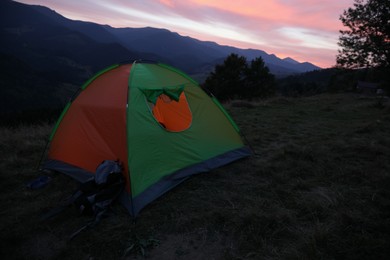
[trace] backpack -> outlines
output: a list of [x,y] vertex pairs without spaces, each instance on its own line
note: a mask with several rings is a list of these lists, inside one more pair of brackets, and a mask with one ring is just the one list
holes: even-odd
[[105,160],[97,167],[95,176],[88,181],[81,184],[74,197],[73,205],[74,204],[81,214],[92,215],[96,215],[102,211],[107,210],[118,197],[124,188],[124,179],[122,173],[122,165],[117,161]]
[[90,222],[72,234],[70,238],[71,240],[82,231],[87,228],[97,225],[113,204],[120,195],[124,189],[125,183],[123,175],[123,167],[119,161],[105,160],[97,167],[94,177],[83,183],[79,187],[62,205],[49,211],[41,217],[42,221],[48,219],[58,214],[68,207],[74,205],[82,215],[94,215],[94,220]]

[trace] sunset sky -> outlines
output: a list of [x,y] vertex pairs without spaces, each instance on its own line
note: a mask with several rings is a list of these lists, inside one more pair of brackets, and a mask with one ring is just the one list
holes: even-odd
[[76,0],[16,0],[23,3],[43,5],[53,9],[65,17],[76,20],[90,21],[101,24],[106,24],[116,27],[148,27],[165,28],[184,36],[188,36],[207,41],[214,41],[222,45],[228,45],[243,48],[251,48],[263,50],[270,54],[274,54],[281,58],[290,57],[301,62],[308,61],[322,67],[330,67],[334,65],[338,47],[339,30],[343,28],[339,17],[345,9],[353,6],[353,0],[236,0],[229,1],[213,0]]

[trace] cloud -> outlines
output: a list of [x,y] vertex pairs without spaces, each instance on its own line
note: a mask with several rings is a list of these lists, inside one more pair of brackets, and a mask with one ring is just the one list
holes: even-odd
[[339,17],[343,10],[353,5],[354,0],[269,0],[265,1],[249,0],[224,1],[220,0],[189,0],[185,1],[173,0],[113,0],[109,1],[99,0],[66,0],[20,0],[29,4],[39,4],[47,6],[72,19],[86,20],[118,27],[149,27],[165,28],[185,36],[189,36],[204,40],[214,41],[224,45],[231,45],[243,48],[255,48],[284,57],[288,56],[301,61],[309,61],[325,67],[332,66],[335,62],[339,32],[342,27]]
[[295,44],[299,47],[303,47],[325,49],[333,50],[333,49],[337,48],[337,43],[328,39],[333,36],[329,34],[316,31],[305,28],[295,27],[283,27],[277,30],[282,35],[284,35],[292,40],[295,40]]

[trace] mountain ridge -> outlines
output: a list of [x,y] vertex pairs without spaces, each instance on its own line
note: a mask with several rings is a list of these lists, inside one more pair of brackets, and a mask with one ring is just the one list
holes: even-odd
[[[283,60],[272,54],[268,54],[264,51],[253,49],[244,49],[223,45],[210,41],[203,41],[165,29],[149,27],[139,28],[115,28],[108,25],[101,25],[96,23],[72,20],[65,17],[53,10],[44,6],[25,4],[9,0],[2,0],[0,4],[0,53],[3,68],[0,75],[9,82],[24,84],[25,91],[15,96],[11,85],[2,85],[2,94],[26,102],[28,93],[32,93],[37,84],[30,84],[9,78],[8,74],[16,77],[12,70],[20,66],[21,74],[33,69],[35,73],[30,77],[35,80],[41,77],[45,87],[40,93],[51,93],[53,100],[57,100],[59,93],[65,93],[59,89],[68,86],[67,94],[99,71],[113,64],[139,59],[156,61],[169,64],[180,69],[201,82],[213,71],[215,65],[223,63],[224,59],[232,53],[244,56],[249,60],[261,56],[272,73],[278,76],[283,76],[321,69],[310,63],[301,63],[291,59]],[[28,107],[28,104],[20,104],[16,101],[8,104],[8,110],[17,109],[21,107]],[[6,66],[7,62],[13,65],[12,69]],[[23,86],[17,86],[20,91]],[[49,96],[44,100],[50,100]],[[61,97],[61,102],[65,99]]]
[[[183,36],[176,32],[173,32],[167,29],[150,27],[136,28],[127,27],[121,28],[116,28],[109,25],[103,25],[91,22],[73,20],[65,17],[56,11],[44,6],[38,5],[27,5],[16,2],[10,2],[22,5],[43,15],[59,26],[62,26],[72,31],[76,31],[85,35],[96,42],[108,44],[113,43],[118,43],[128,50],[140,54],[139,56],[153,56],[159,58],[164,62],[169,62],[188,73],[209,63],[213,64],[232,53],[236,53],[245,57],[250,60],[261,56],[272,73],[279,75],[299,73],[320,69],[321,68],[308,62],[299,62],[289,58],[287,61],[265,51],[251,48],[245,49],[220,44],[210,41],[203,41],[187,36]],[[178,61],[177,59],[184,56],[191,58],[191,61]]]

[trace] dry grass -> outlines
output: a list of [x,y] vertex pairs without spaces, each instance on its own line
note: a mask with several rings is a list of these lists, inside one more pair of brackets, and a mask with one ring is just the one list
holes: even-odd
[[[96,228],[84,232],[70,242],[69,235],[87,222],[89,217],[79,217],[71,208],[54,219],[44,222],[39,222],[39,215],[69,195],[78,185],[65,176],[52,174],[51,184],[40,190],[28,190],[24,184],[38,175],[34,168],[40,156],[51,127],[44,124],[0,129],[1,153],[0,167],[1,171],[1,254],[3,259],[142,259],[142,247],[148,259],[388,259],[390,255],[390,162],[390,114],[389,103],[382,109],[375,107],[375,100],[351,95],[323,95],[307,98],[286,99],[281,98],[227,106],[256,153],[254,156],[208,173],[195,176],[151,204],[141,212],[135,223],[120,205],[115,207],[116,214],[105,220]],[[133,245],[139,248],[124,256],[125,251]]]

